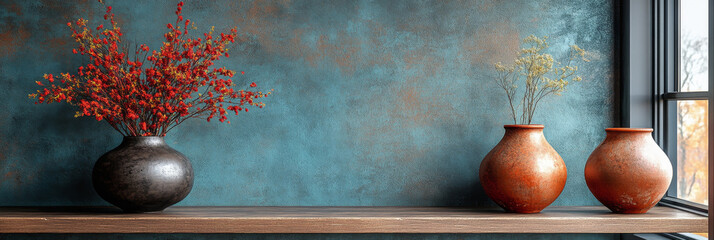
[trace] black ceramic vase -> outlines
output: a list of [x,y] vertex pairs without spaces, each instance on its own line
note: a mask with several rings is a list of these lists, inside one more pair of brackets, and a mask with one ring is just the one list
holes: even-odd
[[116,148],[108,152],[99,158],[94,167],[92,177],[94,188],[103,199],[127,212],[143,212],[160,211],[184,199],[191,190],[193,183],[193,169],[188,159],[182,154],[167,145],[162,137],[149,136],[147,137],[124,137],[123,142]]

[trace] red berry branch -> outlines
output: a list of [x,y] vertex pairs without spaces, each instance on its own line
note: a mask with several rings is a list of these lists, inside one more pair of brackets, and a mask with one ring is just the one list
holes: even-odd
[[[46,87],[29,96],[37,99],[36,103],[65,102],[78,107],[75,117],[86,116],[93,116],[99,121],[105,121],[125,136],[163,136],[174,127],[191,118],[202,118],[209,121],[215,117],[221,122],[227,121],[227,112],[232,112],[237,115],[242,111],[248,112],[248,106],[263,107],[264,103],[255,100],[267,96],[272,92],[267,92],[233,89],[236,85],[230,78],[236,73],[223,67],[214,67],[214,62],[223,57],[229,58],[227,45],[234,42],[237,34],[236,28],[231,29],[229,33],[222,33],[215,37],[212,30],[201,37],[189,37],[189,28],[194,29],[192,22],[181,15],[184,2],[179,2],[175,13],[177,17],[176,22],[167,24],[168,32],[164,34],[165,40],[159,50],[150,50],[148,46],[141,44],[132,51],[122,44],[122,32],[114,18],[111,6],[107,6],[104,19],[109,21],[110,29],[100,25],[93,30],[87,27],[87,20],[81,19],[67,23],[72,32],[72,36],[79,45],[72,53],[89,56],[89,63],[79,67],[76,75],[62,73],[56,80],[53,74],[44,74],[45,81],[36,81],[38,85]],[[257,84],[251,83],[249,88],[255,88]]]

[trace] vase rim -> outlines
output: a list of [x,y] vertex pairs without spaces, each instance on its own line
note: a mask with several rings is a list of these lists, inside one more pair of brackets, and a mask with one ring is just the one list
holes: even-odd
[[165,138],[161,136],[124,136],[125,140],[126,138],[133,139],[143,139],[141,138],[145,139],[158,138]]
[[647,132],[645,133],[653,132],[653,129],[651,128],[606,128],[605,131],[608,132]]
[[510,125],[504,125],[504,128],[508,129],[509,128],[513,128],[532,129],[544,129],[544,125],[540,124],[514,124]]

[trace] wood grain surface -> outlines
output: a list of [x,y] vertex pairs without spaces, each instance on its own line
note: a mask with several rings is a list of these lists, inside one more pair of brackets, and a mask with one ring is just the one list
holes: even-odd
[[550,207],[537,214],[524,214],[506,213],[499,209],[436,207],[172,207],[157,213],[123,213],[116,209],[106,207],[0,207],[0,233],[652,233],[675,232],[707,232],[707,218],[671,208],[658,206],[643,214],[615,214],[600,206],[570,206],[566,207]]

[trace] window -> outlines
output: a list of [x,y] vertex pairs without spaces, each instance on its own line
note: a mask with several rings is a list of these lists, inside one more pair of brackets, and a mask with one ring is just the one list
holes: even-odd
[[[647,1],[632,0],[623,2],[620,20],[624,25],[618,32],[622,33],[620,55],[622,82],[620,93],[622,127],[650,127],[654,129],[653,137],[671,159],[674,170],[673,180],[667,193],[661,204],[708,216],[709,188],[709,140],[711,136],[708,126],[709,120],[709,87],[712,81],[708,73],[709,61],[709,38],[711,26],[709,16],[714,6],[710,6],[709,0],[655,0]],[[663,237],[675,239],[691,239],[676,234]]]
[[[660,104],[662,109],[656,118],[661,119],[662,124],[654,126],[658,133],[661,146],[673,161],[675,169],[674,179],[667,196],[676,199],[685,204],[694,203],[706,205],[708,200],[708,100],[708,0],[681,0],[673,4],[675,17],[673,19],[672,29],[667,29],[665,23],[664,39],[673,39],[672,43],[661,43],[662,54],[658,62],[664,62],[661,77],[656,85],[663,89]],[[666,56],[673,51],[675,56]],[[666,71],[677,72],[671,75]]]
[[676,102],[676,123],[671,123],[676,125],[676,189],[676,197],[689,201],[706,205],[708,201],[708,153],[707,149],[708,143],[708,106],[707,102],[708,76],[708,0],[680,0],[679,7],[679,46],[678,51],[679,58],[677,82],[677,91],[688,94],[692,93],[698,96],[690,98],[695,100],[682,100],[676,97],[669,99]]
[[[662,122],[654,126],[659,135],[660,144],[673,162],[674,170],[674,178],[667,195],[663,201],[665,203],[675,203],[682,207],[704,213],[708,203],[708,143],[709,139],[708,120],[708,89],[709,85],[708,68],[709,5],[708,0],[677,0],[661,2],[663,17],[657,26],[661,42],[656,43],[656,48],[660,51],[654,62],[661,68],[655,70],[658,77],[655,85],[662,90],[659,103],[655,103],[656,108],[660,109],[654,117]],[[697,235],[708,237],[707,233]]]

